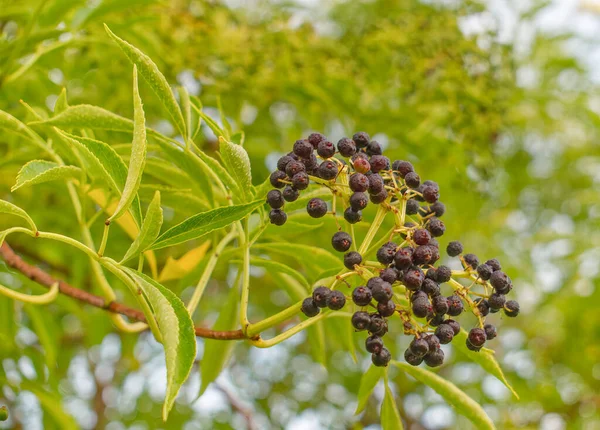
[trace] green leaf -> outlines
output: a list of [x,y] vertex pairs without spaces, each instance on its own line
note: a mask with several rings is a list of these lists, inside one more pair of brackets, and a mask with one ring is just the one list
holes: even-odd
[[372,392],[384,373],[384,368],[375,366],[371,364],[369,368],[363,375],[361,379],[359,388],[357,410],[356,408],[355,414],[358,414],[364,410],[367,404],[369,398]]
[[17,216],[27,221],[33,231],[37,233],[37,228],[35,224],[28,214],[22,209],[16,206],[15,205],[4,200],[0,200],[0,213],[4,213]]
[[[279,262],[258,257],[254,256],[251,256],[250,261],[252,265],[266,268],[270,272],[277,272],[284,273],[290,276],[299,282],[306,291],[310,291],[310,286],[307,280],[302,274],[288,266]],[[234,262],[239,262],[239,259]]]
[[331,338],[335,338],[339,340],[342,348],[350,353],[355,363],[359,362],[356,355],[355,334],[355,330],[349,322],[347,317],[331,317],[326,320],[326,322]]
[[75,166],[68,166],[60,165],[56,163],[44,160],[33,160],[24,165],[19,171],[15,185],[11,189],[12,193],[23,186],[28,186],[41,183],[68,178],[78,178],[82,170]]
[[55,114],[59,114],[65,111],[69,106],[67,98],[67,95],[66,88],[63,88],[59,96],[56,101],[54,108],[54,112]]
[[258,207],[264,203],[262,199],[247,204],[221,207],[192,216],[181,223],[169,229],[160,236],[149,249],[153,250],[175,245],[189,240],[196,239],[215,230],[223,228],[247,216]]
[[245,142],[245,134],[242,130],[231,135],[231,142],[232,142],[238,145],[243,146]]
[[146,138],[145,117],[138,87],[137,67],[134,64],[133,75],[133,89],[134,111],[134,126],[132,148],[129,167],[126,182],[122,192],[120,200],[116,210],[108,221],[116,220],[126,212],[136,197],[139,186],[142,178],[146,157]]
[[483,348],[477,352],[469,350],[466,345],[466,341],[468,334],[463,328],[457,336],[455,336],[453,344],[457,350],[466,356],[471,360],[479,364],[485,371],[499,379],[511,392],[518,400],[520,398],[506,378],[500,366],[496,360],[494,351],[487,348]]
[[177,87],[180,103],[182,111],[185,122],[187,133],[184,139],[191,139],[193,130],[192,121],[191,103],[189,94],[186,88],[182,86]]
[[201,119],[205,121],[214,134],[218,137],[225,137],[226,133],[211,117],[205,114],[202,110],[202,105],[200,101],[197,97],[193,96],[190,99],[192,103],[191,106],[196,112],[200,117]]
[[167,372],[167,390],[162,412],[163,421],[166,420],[181,387],[187,378],[193,366],[196,354],[196,340],[193,322],[183,302],[171,291],[142,273],[128,268],[124,268],[140,287],[154,311],[154,315],[146,315],[146,318],[156,318],[163,341],[165,353]]
[[[204,339],[204,353],[200,364],[201,386],[199,396],[203,394],[209,385],[214,381],[225,367],[232,354],[236,342],[225,342],[221,340],[211,339]],[[215,330],[233,330],[237,328],[238,320],[239,296],[238,288],[235,285],[230,291],[227,300],[223,305],[213,328]]]
[[281,253],[294,258],[302,264],[309,264],[323,270],[327,269],[342,268],[342,260],[323,248],[295,243],[275,242],[273,243],[263,243],[255,244],[253,248],[265,250],[269,252]]
[[185,124],[182,113],[167,81],[156,65],[148,56],[132,45],[115,35],[105,23],[105,29],[109,35],[123,51],[130,61],[136,65],[145,81],[147,82],[158,97],[171,117],[176,127],[182,136],[187,136]]
[[310,352],[312,357],[314,361],[321,364],[325,367],[327,367],[327,350],[325,340],[324,320],[323,322],[322,320],[317,322],[311,326],[307,328],[307,337],[310,347]]
[[233,176],[240,188],[248,199],[250,191],[252,189],[252,181],[250,160],[246,151],[242,146],[228,142],[223,138],[219,137],[220,153],[227,170],[232,173]]
[[385,386],[385,393],[380,412],[381,423],[383,430],[403,430],[403,426],[398,409],[396,403],[390,388],[386,379]]
[[479,404],[472,399],[455,385],[434,373],[422,368],[413,366],[403,362],[392,361],[392,364],[434,390],[461,414],[466,417],[474,423],[477,429],[495,429],[494,424]]
[[8,410],[6,406],[1,406],[0,409],[0,421],[5,421],[8,419],[9,415]]
[[61,128],[81,128],[100,129],[125,132],[133,132],[133,121],[127,118],[120,116],[100,107],[86,104],[81,104],[68,107],[60,113],[46,120],[30,122],[29,125],[49,125]]
[[[105,143],[100,141],[79,136],[72,135],[59,129],[55,129],[59,136],[69,144],[78,149],[81,155],[91,166],[92,170],[98,172],[114,193],[120,196],[125,187],[128,175],[127,167],[123,160],[111,146]],[[142,224],[142,216],[141,207],[138,196],[134,195],[133,202],[130,209],[132,215],[138,227]]]
[[148,208],[138,236],[127,251],[121,262],[121,264],[143,252],[147,247],[151,245],[158,236],[163,222],[163,212],[161,206],[160,192],[156,191],[154,196]]

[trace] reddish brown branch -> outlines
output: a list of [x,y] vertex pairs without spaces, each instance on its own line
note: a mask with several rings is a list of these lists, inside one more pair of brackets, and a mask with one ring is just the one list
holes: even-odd
[[[146,321],[144,314],[138,310],[117,302],[106,303],[102,297],[90,293],[74,287],[63,281],[55,279],[49,274],[38,267],[31,265],[18,256],[5,241],[0,248],[0,255],[9,267],[13,268],[37,283],[45,287],[49,288],[58,281],[60,293],[95,307],[123,315],[133,320],[144,322]],[[224,340],[231,340],[246,339],[242,330],[228,331],[217,331],[201,327],[195,327],[195,332],[197,336],[205,338]]]

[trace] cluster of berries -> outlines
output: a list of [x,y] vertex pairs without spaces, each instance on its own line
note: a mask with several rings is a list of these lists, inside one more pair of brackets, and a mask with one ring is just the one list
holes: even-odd
[[[391,353],[384,345],[382,337],[388,332],[388,319],[395,314],[402,320],[404,334],[415,336],[403,356],[412,365],[426,364],[435,368],[443,363],[444,354],[439,345],[450,343],[462,328],[454,318],[468,308],[477,317],[478,325],[469,331],[466,343],[470,350],[479,351],[486,341],[497,337],[496,327],[485,322],[487,315],[503,309],[506,316],[513,317],[519,313],[518,303],[505,297],[512,288],[512,283],[495,258],[480,264],[475,254],[465,254],[459,241],[450,242],[445,250],[449,256],[460,258],[464,270],[454,271],[444,265],[434,266],[440,258],[440,247],[437,238],[445,234],[445,225],[440,219],[445,211],[438,184],[432,181],[422,181],[410,162],[399,160],[392,162],[382,154],[381,146],[364,132],[358,132],[351,139],[343,138],[337,144],[337,152],[348,160],[334,158],[336,147],[320,133],[311,134],[306,140],[297,140],[292,151],[278,161],[278,169],[271,174],[270,180],[275,189],[268,193],[267,202],[271,206],[270,219],[273,224],[282,225],[288,218],[283,210],[284,202],[297,201],[300,191],[307,188],[311,180],[328,188],[334,196],[331,214],[336,217],[335,201],[344,203],[344,218],[350,225],[362,220],[362,212],[370,202],[379,205],[384,214],[393,213],[396,227],[376,245],[369,248],[383,218],[373,223],[358,251],[353,243],[353,235],[339,229],[332,237],[331,245],[336,251],[344,253],[344,265],[349,271],[338,276],[331,287],[319,286],[302,303],[301,310],[307,317],[315,317],[324,307],[337,311],[346,305],[347,297],[336,286],[353,276],[360,277],[366,284],[355,287],[348,299],[358,308],[351,317],[351,322],[356,331],[368,331],[365,347],[372,355],[373,364],[385,367],[391,359]],[[306,209],[309,215],[317,219],[328,214],[327,202],[318,198],[309,199]],[[363,257],[375,253],[377,262],[365,261]],[[442,289],[447,285],[453,293],[444,296]],[[457,279],[468,280],[461,284]]]

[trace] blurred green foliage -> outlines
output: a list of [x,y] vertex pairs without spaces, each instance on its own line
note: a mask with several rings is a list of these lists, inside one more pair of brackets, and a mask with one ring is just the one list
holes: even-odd
[[[467,37],[461,29],[466,21],[490,16],[485,6],[467,0],[448,6],[415,1],[320,2],[310,10],[293,3],[253,2],[252,7],[233,7],[214,1],[20,1],[0,0],[0,109],[22,119],[31,120],[19,99],[49,115],[63,86],[71,104],[90,103],[131,118],[131,65],[105,35],[102,22],[153,58],[171,83],[183,84],[218,118],[218,100],[236,129],[244,129],[256,184],[262,183],[279,154],[288,150],[294,140],[316,129],[336,140],[359,129],[377,136],[391,158],[411,159],[421,176],[441,183],[447,233],[441,242],[458,239],[483,258],[499,257],[514,281],[523,312],[515,322],[497,317],[500,335],[494,346],[502,367],[521,398],[518,402],[493,378],[455,352],[440,373],[481,403],[499,428],[600,428],[600,317],[595,304],[600,299],[598,246],[599,92],[581,63],[565,48],[572,35],[548,36],[536,31],[531,42],[499,43],[497,27]],[[146,335],[118,334],[102,311],[92,310],[63,297],[44,309],[25,306],[0,297],[0,343],[2,399],[13,411],[4,426],[63,428],[83,427],[100,429],[112,421],[128,428],[153,428],[160,417],[161,383],[164,378],[161,348]],[[357,351],[358,365],[352,361],[333,318],[322,333],[316,327],[272,349],[259,350],[237,343],[228,369],[197,403],[198,371],[177,401],[168,425],[174,428],[226,428],[244,428],[246,409],[251,410],[256,428],[295,428],[300,419],[316,428],[358,428],[378,423],[378,405],[384,390],[376,391],[363,415],[353,418],[354,402],[366,357]],[[0,134],[0,196],[26,208],[42,229],[76,234],[68,198],[48,184],[9,194],[20,166],[39,155],[9,134]],[[469,428],[470,424],[454,414],[427,388],[399,373],[390,378],[406,428]],[[94,290],[86,258],[64,247],[17,237],[9,242],[17,251],[76,285]],[[251,320],[268,316],[290,303],[285,276],[256,268],[252,277]],[[219,264],[197,315],[197,324],[212,326],[222,308],[231,282],[228,264]],[[172,132],[164,111],[147,86],[140,87],[149,125],[167,133]],[[329,221],[310,232],[289,230],[284,239],[316,246],[327,244],[334,225]],[[0,281],[23,291],[41,292],[34,283],[12,274],[1,264]],[[187,298],[202,269],[202,263],[187,275],[167,285]],[[517,27],[532,27],[544,7],[519,12]],[[111,239],[109,250],[120,255],[130,242],[124,234]],[[200,142],[209,153],[217,147],[214,136],[206,127]],[[310,266],[280,259],[315,280]],[[399,335],[394,353],[398,356],[410,339]],[[159,254],[159,266],[190,249],[181,248],[178,255]],[[111,134],[111,143],[118,148],[128,137]],[[269,227],[266,236],[277,241],[282,231]],[[124,290],[118,299],[133,303]],[[0,218],[1,230],[12,221]],[[189,216],[165,212],[166,218]]]

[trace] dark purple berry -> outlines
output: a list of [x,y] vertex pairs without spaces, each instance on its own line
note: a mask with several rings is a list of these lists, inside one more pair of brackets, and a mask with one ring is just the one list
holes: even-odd
[[332,240],[332,245],[335,250],[339,252],[346,252],[350,247],[352,243],[351,237],[347,232],[338,231],[333,235]]
[[427,264],[431,261],[433,256],[433,252],[432,248],[427,245],[418,246],[414,251],[412,258],[415,265],[423,265]]
[[354,211],[358,211],[363,209],[368,205],[369,199],[365,193],[361,192],[356,192],[351,195],[349,200],[350,206]]
[[423,283],[421,287],[422,291],[424,292],[431,297],[436,297],[440,295],[440,288],[438,284],[434,280],[427,278],[423,281]]
[[515,317],[519,314],[520,310],[520,307],[518,302],[514,300],[510,300],[505,303],[504,308],[505,315],[509,317]]
[[453,295],[448,297],[447,296],[448,309],[447,314],[451,316],[456,316],[460,315],[463,311],[464,310],[464,306],[462,301],[459,296]]
[[403,178],[410,172],[414,172],[414,168],[413,165],[409,162],[408,161],[396,160],[392,165],[392,170],[397,171],[400,177]]
[[424,361],[427,366],[432,367],[437,367],[443,364],[444,358],[444,354],[443,350],[439,349],[434,351],[433,351],[428,354],[424,357]]
[[377,173],[384,170],[389,170],[390,163],[388,158],[382,155],[373,155],[369,160],[372,172]]
[[429,352],[429,345],[427,341],[423,338],[417,338],[415,337],[411,342],[409,346],[409,350],[416,356],[418,357],[422,357]]
[[360,265],[362,262],[362,257],[358,252],[354,251],[350,251],[344,255],[344,265],[347,269],[352,270],[354,270],[354,266],[356,265]]
[[439,219],[435,217],[431,218],[427,225],[427,229],[430,231],[431,235],[435,237],[439,237],[443,235],[445,231],[445,224]]
[[308,176],[306,172],[299,172],[292,177],[292,185],[295,189],[299,190],[303,190],[307,188],[308,188],[310,181]]
[[297,200],[299,196],[299,191],[288,185],[284,188],[282,195],[283,193],[283,198],[288,202],[292,202]]
[[369,184],[368,190],[370,194],[377,194],[383,191],[384,189],[384,183],[383,178],[378,174],[374,173],[368,176]]
[[358,132],[354,134],[352,139],[355,143],[358,148],[363,148],[367,147],[370,141],[370,136],[365,132]]
[[308,141],[312,146],[315,149],[317,149],[318,145],[321,141],[325,140],[326,138],[323,134],[319,133],[313,133],[308,136]]
[[322,199],[318,198],[312,198],[307,204],[307,211],[310,216],[314,218],[320,218],[324,216],[327,212],[327,204]]
[[447,253],[450,257],[455,257],[459,255],[463,252],[463,248],[462,244],[458,241],[453,241],[448,244],[446,251]]
[[318,155],[323,158],[326,159],[332,157],[335,153],[335,147],[333,143],[327,140],[323,140],[318,144],[317,151]]
[[344,295],[341,291],[333,290],[335,291],[331,291],[331,293],[327,299],[327,306],[332,310],[337,310],[341,309],[345,306],[346,302],[346,299]]
[[379,142],[373,140],[369,142],[366,148],[366,153],[370,156],[377,155],[381,155],[382,153],[382,149],[379,143]]
[[413,265],[412,258],[414,249],[410,247],[404,247],[397,251],[394,257],[394,261],[397,268],[401,270],[407,269]]
[[418,298],[412,302],[412,310],[413,314],[417,317],[422,318],[426,317],[432,309],[431,305],[427,298]]
[[491,259],[487,261],[486,260],[485,264],[491,267],[493,271],[497,271],[501,270],[501,266],[498,260],[496,259]]
[[419,202],[413,199],[409,199],[406,203],[406,215],[414,215],[418,213],[420,208]]
[[414,189],[415,188],[419,187],[420,183],[420,177],[415,171],[407,173],[404,179],[407,186]]
[[386,302],[379,302],[377,306],[377,310],[380,315],[384,317],[389,317],[393,315],[396,309],[395,303],[391,300],[390,300]]
[[493,272],[493,271],[492,267],[486,264],[482,264],[478,266],[477,267],[477,272],[480,278],[485,281],[489,280]]
[[428,300],[428,296],[427,295],[424,291],[420,290],[418,290],[412,292],[410,297],[411,303],[417,300],[423,300],[427,301]]
[[273,172],[270,176],[270,182],[273,187],[278,188],[283,188],[286,184],[280,181],[287,179],[286,178],[286,173],[278,170]]
[[370,326],[371,320],[371,316],[366,312],[362,311],[358,311],[352,315],[351,320],[352,325],[356,330],[360,331],[365,330]]
[[392,298],[393,294],[392,288],[390,284],[378,278],[381,282],[374,283],[371,289],[372,295],[374,299],[378,302],[387,302]]
[[389,350],[384,347],[383,347],[379,353],[373,353],[372,356],[372,361],[375,366],[382,367],[386,367],[390,361],[391,359],[391,354]]
[[489,340],[494,339],[497,335],[497,331],[495,326],[491,324],[486,324],[484,325],[484,329],[486,336],[487,340]]
[[439,349],[440,349],[440,343],[438,338],[434,334],[430,334],[424,337],[424,338],[427,343],[428,343],[429,353],[431,353]]
[[378,261],[382,264],[387,265],[391,264],[394,260],[396,252],[396,243],[388,242],[382,246],[377,250],[376,257]]
[[277,165],[278,170],[284,172],[286,171],[286,167],[289,162],[294,161],[294,160],[291,156],[287,155],[285,155],[278,160]]
[[444,315],[438,314],[433,313],[435,312],[429,312],[427,316],[426,317],[427,323],[432,327],[436,327],[443,323],[444,321]]
[[421,193],[425,201],[429,203],[434,203],[438,200],[440,195],[439,191],[439,187],[434,183],[435,185],[424,185],[421,191]]
[[279,209],[272,209],[269,214],[270,222],[272,224],[279,226],[284,225],[287,220],[287,215],[283,210]]
[[458,335],[460,332],[461,328],[460,324],[456,321],[452,319],[446,319],[443,323],[452,327],[454,334],[454,336]]
[[488,301],[482,298],[478,298],[473,302],[475,303],[477,308],[480,315],[484,317],[488,315],[490,311],[490,307]]
[[410,290],[416,290],[420,288],[423,282],[425,277],[423,272],[420,268],[416,267],[412,267],[407,270],[404,276],[402,281],[406,288]]
[[311,154],[314,149],[310,142],[308,140],[302,139],[303,140],[298,140],[294,143],[293,148],[293,153],[302,158],[306,158],[310,157]]
[[357,222],[361,221],[362,217],[362,211],[357,211],[353,210],[350,206],[344,212],[344,218],[348,223],[353,224],[357,223]]
[[396,268],[390,267],[389,268],[383,269],[380,273],[380,278],[389,283],[392,284],[398,280],[398,271]]
[[413,366],[417,366],[421,364],[423,362],[423,358],[422,356],[420,357],[416,355],[409,349],[406,349],[404,355],[405,361],[409,364]]
[[355,192],[364,192],[368,190],[369,186],[369,178],[365,175],[361,173],[355,173],[350,176],[349,181],[349,185],[351,190]]
[[286,168],[286,172],[287,176],[291,178],[298,173],[307,171],[305,166],[302,162],[298,161],[292,161],[287,164]]
[[413,232],[413,241],[418,245],[426,245],[430,242],[431,237],[430,233],[427,230],[423,229],[418,229]]
[[448,303],[446,297],[439,295],[432,298],[432,306],[435,313],[439,315],[443,315],[447,313],[449,308]]
[[378,353],[382,350],[383,346],[383,341],[380,336],[374,335],[368,336],[365,342],[365,348],[368,352],[373,353]]
[[314,289],[312,294],[312,298],[316,306],[323,308],[327,306],[327,301],[332,292],[330,289],[324,286],[320,286]]
[[387,323],[384,318],[377,314],[371,314],[371,318],[368,330],[373,334],[381,336],[387,332]]
[[388,195],[388,194],[387,190],[383,189],[382,191],[376,194],[370,194],[370,198],[371,202],[375,204],[379,204],[383,202],[387,199]]
[[486,334],[484,330],[480,328],[474,328],[472,329],[471,329],[468,335],[467,342],[476,347],[480,347],[483,346],[486,340]]
[[504,306],[506,302],[506,297],[502,294],[496,293],[492,293],[488,300],[489,305],[491,309],[502,309]]
[[280,208],[284,205],[284,201],[282,193],[278,190],[276,189],[268,192],[267,197],[267,202],[271,208],[275,209],[279,209]]
[[473,268],[471,269],[476,269],[479,264],[479,261],[477,256],[473,254],[465,254],[463,257],[464,261],[468,267]]
[[311,297],[304,299],[302,303],[301,310],[307,317],[313,317],[319,314],[320,310],[316,305]]
[[433,214],[438,218],[442,216],[445,212],[445,205],[441,202],[438,201],[429,206],[428,210],[425,215]]
[[338,174],[338,164],[331,160],[324,160],[319,166],[317,172],[319,177],[326,180],[331,180],[335,178]]
[[442,323],[436,328],[435,333],[435,334],[438,338],[441,344],[447,344],[451,342],[454,336],[454,331],[452,327],[450,325]]
[[498,271],[493,272],[489,279],[490,283],[495,290],[499,293],[504,294],[509,291],[510,278],[502,271],[498,270]]
[[340,154],[344,157],[349,157],[353,156],[356,152],[357,150],[356,145],[354,141],[348,138],[343,138],[339,140],[337,144],[337,148]]
[[359,306],[366,306],[370,304],[372,299],[372,294],[370,289],[365,286],[359,286],[353,290],[352,297],[353,302]]
[[437,268],[436,273],[436,280],[440,283],[448,282],[451,278],[452,274],[452,271],[448,266],[442,265]]
[[480,351],[482,347],[477,347],[473,345],[467,340],[466,343],[467,349],[472,350],[470,351],[478,352]]

